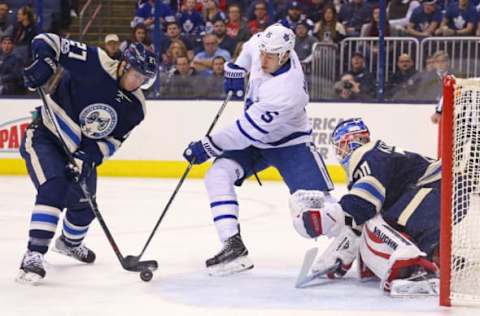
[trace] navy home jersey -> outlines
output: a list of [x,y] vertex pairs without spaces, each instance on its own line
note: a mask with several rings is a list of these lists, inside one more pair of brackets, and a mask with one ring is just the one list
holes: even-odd
[[[102,49],[60,37],[54,34],[45,33],[36,36],[32,42],[33,55],[37,58],[49,57],[57,61],[65,70],[57,88],[51,96],[47,95],[47,101],[55,115],[60,127],[60,133],[68,148],[72,153],[78,149],[85,151],[98,165],[105,159],[112,156],[129,134],[132,129],[144,119],[145,111],[145,103],[143,94],[140,89],[133,92],[128,92],[120,89],[117,71],[119,62],[110,58]],[[44,108],[42,106],[42,117],[44,124],[54,135],[58,135]]]
[[361,225],[382,210],[388,210],[402,195],[408,188],[424,186],[439,180],[441,175],[441,164],[440,160],[434,160],[412,152],[404,151],[396,147],[392,147],[379,140],[365,144],[354,151],[350,158],[348,166],[348,186],[349,192],[341,198],[340,203],[344,211],[354,218],[356,225]]

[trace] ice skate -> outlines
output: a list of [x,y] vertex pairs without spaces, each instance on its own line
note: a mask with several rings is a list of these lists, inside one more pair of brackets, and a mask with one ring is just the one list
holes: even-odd
[[35,285],[46,276],[46,271],[44,265],[44,261],[43,254],[33,251],[27,250],[22,260],[19,273],[15,279],[17,283]]
[[251,269],[255,266],[248,257],[248,251],[244,245],[239,233],[225,240],[223,249],[216,255],[206,261],[206,264],[209,274],[213,276],[222,276],[237,273],[246,270]]
[[95,253],[90,249],[83,244],[73,247],[69,247],[65,242],[63,235],[55,241],[55,246],[52,250],[55,252],[71,257],[81,262],[86,263],[92,263],[95,261],[96,257]]

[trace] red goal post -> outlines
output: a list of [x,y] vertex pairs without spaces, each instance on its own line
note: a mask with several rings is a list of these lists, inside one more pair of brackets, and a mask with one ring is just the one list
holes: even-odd
[[440,306],[480,304],[480,299],[480,79],[458,79],[450,75],[444,78],[443,101],[440,138],[442,163],[441,216],[440,249]]

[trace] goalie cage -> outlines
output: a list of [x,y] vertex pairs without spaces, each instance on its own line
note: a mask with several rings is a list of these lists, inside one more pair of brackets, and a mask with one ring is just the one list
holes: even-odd
[[441,223],[440,244],[440,263],[441,267],[440,288],[440,306],[480,304],[480,134],[480,78],[470,79],[459,79],[452,76],[446,76],[444,80],[443,101],[440,142],[442,162]]

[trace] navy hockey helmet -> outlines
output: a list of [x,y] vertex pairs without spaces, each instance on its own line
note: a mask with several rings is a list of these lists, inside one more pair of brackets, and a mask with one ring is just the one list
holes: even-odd
[[346,168],[350,157],[354,150],[355,150],[370,140],[370,133],[367,126],[361,118],[352,118],[341,122],[336,126],[331,135],[331,140],[333,144],[336,156],[340,163]]
[[151,51],[146,48],[143,44],[139,43],[133,43],[123,52],[123,60],[127,61],[126,70],[131,68],[135,70],[143,75],[147,78],[141,88],[144,89],[148,89],[152,85],[156,78],[158,69],[157,58],[155,54]]

